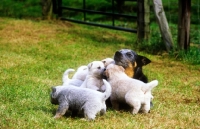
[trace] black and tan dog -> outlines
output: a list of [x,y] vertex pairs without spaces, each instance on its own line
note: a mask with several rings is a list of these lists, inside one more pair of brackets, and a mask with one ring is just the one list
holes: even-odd
[[[148,80],[147,76],[143,74],[142,67],[150,63],[152,61],[146,57],[139,55],[135,52],[133,50],[127,49],[122,49],[120,50],[115,52],[114,59],[116,65],[118,65],[122,66],[125,70],[125,72],[129,77],[137,79],[142,81],[147,84]],[[120,106],[120,110],[121,109],[129,110],[131,108],[126,104],[122,104],[121,102]],[[108,107],[111,106],[110,100],[106,100],[108,101],[106,103]],[[152,108],[153,104],[151,101],[151,106]]]
[[148,81],[147,77],[143,74],[142,67],[150,63],[152,61],[147,58],[143,56],[139,55],[135,52],[133,50],[127,49],[122,49],[120,50],[115,52],[114,59],[116,65],[118,65],[122,66],[125,70],[125,72],[129,77],[137,79],[142,81],[146,83],[148,82]]

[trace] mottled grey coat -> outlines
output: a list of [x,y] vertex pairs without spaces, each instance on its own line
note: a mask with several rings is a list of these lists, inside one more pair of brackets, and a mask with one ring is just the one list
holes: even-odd
[[96,115],[99,111],[102,115],[106,112],[106,107],[105,100],[108,99],[111,94],[111,87],[109,83],[105,80],[103,80],[103,81],[106,86],[106,91],[103,93],[91,89],[78,87],[70,85],[68,86],[60,86],[52,87],[51,99],[51,103],[54,104],[59,104],[59,106],[54,117],[54,118],[58,118],[65,114],[67,110],[74,110],[83,111],[84,113],[85,118],[89,120],[94,120],[96,116]]

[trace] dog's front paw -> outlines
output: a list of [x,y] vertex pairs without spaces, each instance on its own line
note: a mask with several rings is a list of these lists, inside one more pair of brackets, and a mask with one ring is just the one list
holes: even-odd
[[86,118],[82,118],[79,120],[83,121],[87,121],[87,119]]
[[53,118],[56,119],[58,119],[62,116],[60,114],[56,114]]
[[150,103],[150,107],[153,108],[153,105],[154,107],[152,100]]
[[105,108],[104,110],[103,108],[100,112],[100,115],[104,115],[106,112]]

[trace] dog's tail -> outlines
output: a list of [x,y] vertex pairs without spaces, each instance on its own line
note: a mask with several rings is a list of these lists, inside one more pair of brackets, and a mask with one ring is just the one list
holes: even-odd
[[158,80],[154,80],[148,83],[145,84],[147,85],[143,85],[142,90],[145,92],[151,91],[152,89],[158,85]]
[[62,79],[63,83],[65,83],[69,81],[69,76],[68,78],[69,73],[76,71],[73,69],[67,69],[64,73]]
[[110,83],[108,82],[104,79],[103,78],[103,82],[106,87],[106,89],[104,93],[103,94],[103,99],[104,101],[108,99],[110,97],[112,88],[111,87]]

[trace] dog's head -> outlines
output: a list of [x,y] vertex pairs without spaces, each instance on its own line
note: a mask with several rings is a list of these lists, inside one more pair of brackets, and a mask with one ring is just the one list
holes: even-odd
[[105,69],[105,67],[102,61],[94,61],[88,64],[89,75],[90,74],[97,77],[102,77],[103,75],[103,73]]
[[124,73],[124,68],[121,66],[113,64],[109,64],[106,69],[104,73],[104,74],[108,79],[112,76],[114,76],[119,73]]
[[143,56],[139,55],[135,52],[133,50],[127,49],[122,49],[118,51],[117,50],[114,56],[114,60],[116,65],[118,65],[122,66],[125,70],[125,72],[129,77],[134,78],[141,80],[142,79],[139,79],[142,74],[143,76],[142,70],[142,66],[149,64],[152,61],[147,58]]
[[114,59],[110,58],[106,58],[102,60],[103,63],[106,68],[109,64],[114,63]]
[[51,91],[50,98],[51,103],[56,105],[59,104],[58,100],[59,92],[63,90],[65,87],[66,86],[54,86],[56,87],[51,87],[52,93]]

